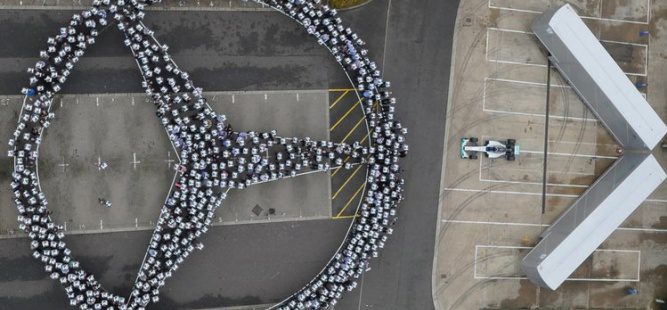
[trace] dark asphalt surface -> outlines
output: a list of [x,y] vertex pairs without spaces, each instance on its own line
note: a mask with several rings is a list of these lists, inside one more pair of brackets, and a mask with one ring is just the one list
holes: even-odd
[[[373,269],[365,275],[362,288],[347,294],[336,309],[433,309],[431,279],[444,129],[445,112],[451,55],[451,41],[458,4],[457,0],[391,1],[389,28],[385,29],[388,0],[375,0],[364,7],[343,13],[343,17],[367,42],[375,60],[382,64],[385,34],[387,30],[385,78],[393,82],[394,94],[400,102],[397,116],[409,129],[410,155],[402,163],[406,180],[406,201],[401,205],[399,224],[379,259],[371,261]],[[167,43],[179,65],[190,72],[197,84],[206,90],[315,89],[348,86],[343,74],[326,50],[318,46],[285,16],[271,12],[149,12],[147,20],[163,43]],[[168,283],[163,291],[161,303],[150,309],[174,309],[259,304],[278,301],[297,289],[319,271],[340,243],[349,222],[344,220],[313,221],[214,227],[203,239],[206,249],[193,255]],[[46,40],[73,13],[60,11],[0,11],[0,42],[13,42],[0,47],[0,94],[15,94],[28,78],[23,69],[32,63]],[[40,265],[30,257],[27,241],[19,239],[0,240],[0,309],[67,309],[64,292],[40,270]],[[147,243],[149,232],[123,233],[69,236],[68,243],[86,268],[96,274],[107,289],[127,295]],[[121,92],[139,92],[139,75],[117,31],[109,28],[83,59],[64,90],[70,93]]]
[[[211,12],[201,11],[177,12],[149,11],[145,23],[155,31],[157,39],[170,46],[170,52],[181,68],[188,71],[197,85],[205,90],[262,90],[323,89],[332,84],[348,85],[341,70],[326,50],[315,43],[301,27],[283,15],[275,12]],[[35,11],[1,10],[0,23],[4,28],[0,33],[0,42],[11,42],[0,47],[0,94],[17,94],[30,76],[24,70],[38,60],[38,52],[46,47],[46,39],[56,34],[59,28],[66,23],[75,11]],[[63,89],[63,93],[92,93],[143,92],[140,86],[140,75],[120,32],[112,25],[103,31],[95,45],[82,58]],[[346,20],[361,29],[360,34],[384,33],[384,10],[353,11],[345,14]],[[384,36],[365,35],[368,45],[382,47]],[[380,1],[372,6],[383,6]]]
[[[223,226],[213,227],[202,240],[206,248],[193,254],[168,282],[161,294],[162,301],[149,309],[207,308],[228,305],[258,304],[276,302],[294,292],[320,270],[325,262],[332,256],[347,228],[344,221],[323,220],[285,223]],[[135,232],[68,236],[66,241],[86,269],[97,276],[106,289],[127,297],[151,235],[149,231]],[[60,285],[49,279],[41,269],[41,264],[31,257],[27,242],[23,239],[8,239],[0,241],[0,289],[0,309],[69,309],[65,295]],[[14,292],[24,287],[29,291],[7,296],[7,291]]]
[[358,289],[347,295],[336,309],[352,309],[425,310],[434,309],[431,291],[431,277],[433,260],[445,122],[445,111],[448,93],[453,33],[459,0],[430,0],[392,1],[389,19],[384,77],[391,81],[394,94],[399,102],[397,109],[398,118],[409,130],[407,139],[411,152],[401,163],[406,181],[405,190],[406,199],[399,207],[399,220],[394,233],[378,260],[372,262],[372,270],[364,276],[363,291]]

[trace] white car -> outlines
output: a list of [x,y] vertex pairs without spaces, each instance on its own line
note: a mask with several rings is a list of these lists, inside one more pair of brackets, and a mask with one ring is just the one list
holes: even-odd
[[516,140],[512,139],[508,139],[505,144],[495,140],[487,140],[483,146],[478,145],[478,139],[475,137],[465,138],[461,138],[460,156],[464,159],[477,159],[477,153],[484,153],[485,156],[493,159],[503,157],[510,161],[514,161],[516,156],[518,156],[520,152],[520,147],[516,144]]

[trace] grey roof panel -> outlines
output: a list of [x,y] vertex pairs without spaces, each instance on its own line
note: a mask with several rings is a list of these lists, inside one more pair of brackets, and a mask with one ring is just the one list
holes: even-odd
[[663,169],[650,152],[667,132],[667,127],[579,17],[571,6],[567,4],[559,8],[546,12],[535,20],[532,29],[549,52],[551,61],[587,106],[625,149],[627,154],[622,156],[606,171],[549,227],[542,233],[540,242],[523,259],[522,268],[530,280],[543,287],[557,289],[576,269],[667,177]]

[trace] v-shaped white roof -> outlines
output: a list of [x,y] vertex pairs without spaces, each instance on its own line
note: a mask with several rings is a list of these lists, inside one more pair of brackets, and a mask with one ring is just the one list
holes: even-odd
[[623,147],[625,155],[620,158],[591,185],[554,223],[542,233],[540,242],[523,259],[522,268],[530,280],[543,287],[557,289],[575,270],[667,177],[661,166],[650,153],[667,132],[667,127],[570,5],[566,4],[559,8],[546,12],[535,20],[531,28],[549,52],[551,63],[556,67],[582,100]]

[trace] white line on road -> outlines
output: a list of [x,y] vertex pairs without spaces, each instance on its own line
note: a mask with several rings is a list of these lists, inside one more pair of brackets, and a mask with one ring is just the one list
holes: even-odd
[[[551,152],[546,153],[549,155],[559,156],[572,157],[596,158],[609,159],[618,159],[618,157],[616,156],[593,155],[589,154],[581,154],[567,153]],[[520,153],[535,154],[542,155],[545,153],[542,151],[537,151],[527,150],[521,149]]]
[[133,164],[133,169],[136,169],[136,165],[141,163],[139,162],[141,161],[137,161],[136,157],[136,153],[133,153],[133,161],[129,163]]
[[359,296],[358,309],[360,310],[361,308],[363,292],[364,280],[364,274],[366,273],[362,273],[361,277],[361,281],[359,290]]
[[[445,191],[462,192],[470,192],[479,193],[479,192],[495,194],[506,194],[521,195],[536,196],[540,196],[543,194],[540,192],[532,192],[510,191],[495,190],[479,189],[455,188],[446,187],[442,189]],[[546,197],[555,197],[576,198],[581,195],[566,194],[562,194],[546,193]],[[667,199],[646,199],[645,202],[667,203]]]
[[172,164],[174,161],[171,157],[170,151],[168,151],[168,159],[164,161],[167,163],[168,168],[169,170],[172,166]]
[[[647,4],[647,21],[637,21],[617,19],[606,18],[590,16],[580,16],[581,19],[586,19],[615,22],[621,23],[640,24],[648,24],[650,20],[650,4]],[[543,12],[533,10],[523,9],[517,9],[508,7],[498,6],[491,5],[491,0],[489,0],[488,7],[491,9],[495,9],[511,11],[524,13],[535,14],[542,14]],[[529,0],[525,2],[530,2]]]
[[[548,227],[552,225],[548,224],[527,223],[513,222],[486,221],[459,220],[440,220],[444,223],[462,224],[477,225],[482,225],[505,226],[512,226],[521,227],[519,226],[528,227]],[[615,230],[624,231],[636,231],[645,232],[662,233],[666,233],[667,229],[647,228],[624,227],[620,227]]]
[[[520,275],[514,276],[505,275],[503,276],[479,276],[477,272],[477,262],[483,260],[485,264],[487,260],[493,257],[487,256],[478,257],[479,248],[487,248],[491,249],[495,248],[502,249],[507,249],[526,250],[533,249],[533,247],[519,246],[488,245],[475,245],[474,270],[473,274],[475,279],[501,279],[505,280],[510,279],[526,279],[528,278]],[[607,252],[630,253],[636,254],[637,258],[638,272],[636,278],[568,278],[569,281],[619,281],[638,282],[640,279],[639,267],[641,266],[641,251],[637,250],[615,249],[597,249],[593,252]]]
[[[540,182],[520,181],[502,180],[484,179],[480,179],[481,182],[498,183],[515,184],[536,185],[541,185],[544,183]],[[586,188],[590,185],[570,184],[569,184],[547,183],[546,185],[552,187],[561,187],[582,188]]]

